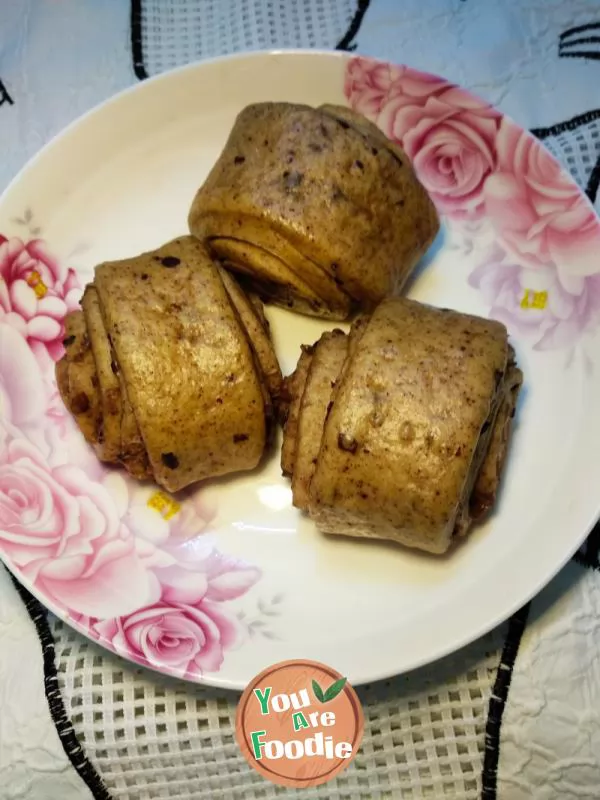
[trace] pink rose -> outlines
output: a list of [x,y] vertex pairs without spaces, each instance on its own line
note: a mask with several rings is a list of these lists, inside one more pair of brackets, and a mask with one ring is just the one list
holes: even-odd
[[214,672],[221,667],[225,651],[240,645],[248,629],[235,616],[224,609],[222,603],[239,597],[248,591],[260,577],[260,570],[241,561],[222,555],[206,537],[201,536],[170,547],[164,544],[163,551],[173,557],[169,566],[156,565],[154,571],[161,588],[160,601],[126,616],[103,620],[80,617],[76,622],[90,635],[113,647],[116,652],[140,663],[163,669],[167,668],[172,674],[183,677],[197,678],[207,671]]
[[503,246],[517,262],[534,268],[551,265],[556,267],[560,284],[572,297],[581,297],[585,290],[585,279],[599,272],[600,222],[591,205],[550,154],[529,134],[519,129],[507,120],[503,120],[496,142],[497,154],[496,172],[487,179],[484,192],[487,213]]
[[216,550],[211,542],[199,538],[179,547],[167,548],[167,552],[174,556],[175,564],[155,570],[161,584],[163,600],[175,604],[179,603],[194,604],[206,600],[223,602],[237,598],[245,594],[260,578],[261,573],[258,568],[242,561],[223,554]]
[[457,219],[477,219],[483,214],[483,189],[486,179],[496,167],[495,142],[501,115],[484,102],[442,79],[404,67],[397,67],[366,59],[355,59],[347,67],[345,88],[351,107],[370,117],[389,138],[400,143],[411,161],[420,180],[441,212]]
[[478,219],[483,213],[483,188],[496,163],[495,143],[500,117],[496,111],[457,88],[449,88],[437,96],[428,97],[424,105],[412,103],[405,95],[392,100],[380,114],[379,121],[382,128],[389,136],[399,140],[412,163],[420,180],[441,212],[457,219]]
[[5,323],[5,318],[0,320],[0,414],[5,426],[10,425],[17,430],[13,438],[27,438],[36,446],[52,467],[67,463],[84,467],[89,475],[99,476],[102,472],[101,466],[93,451],[86,443],[71,415],[66,410],[53,379],[49,373],[44,376],[32,351],[18,330]]
[[0,319],[0,417],[18,428],[29,428],[39,425],[44,417],[46,402],[46,390],[38,364],[29,347],[20,333]]
[[56,386],[52,385],[48,392],[48,400],[43,419],[43,431],[38,432],[34,441],[40,447],[42,434],[47,446],[49,465],[53,467],[65,464],[75,465],[81,468],[89,478],[100,481],[106,472],[106,467],[97,457],[93,449],[86,441],[73,417],[67,410]]
[[157,604],[120,618],[96,622],[93,627],[100,640],[113,646],[116,652],[139,663],[163,669],[167,667],[171,674],[182,677],[198,678],[205,672],[214,672],[220,670],[225,650],[239,645],[245,629],[234,616],[229,616],[215,603],[205,601],[195,606],[181,604],[177,605]]
[[480,291],[490,307],[490,315],[504,323],[511,332],[517,332],[534,340],[534,349],[543,350],[572,347],[584,333],[594,329],[600,320],[600,274],[581,279],[579,284],[572,282],[569,287],[564,285],[557,270],[553,265],[531,268],[515,264],[497,245],[491,254],[470,276],[469,283]]
[[55,362],[63,355],[64,318],[67,313],[77,307],[80,294],[80,288],[75,271],[62,266],[48,253],[42,240],[36,239],[25,243],[18,238],[6,239],[0,236],[0,315],[26,339],[38,358],[47,361],[49,356]]
[[423,104],[430,95],[452,85],[444,79],[400,65],[395,65],[369,58],[359,57],[349,60],[346,69],[344,91],[351,107],[374,121],[381,112],[385,115],[385,109],[393,98],[402,97]]
[[102,486],[90,480],[81,469],[67,465],[49,469],[38,450],[25,439],[8,439],[4,443],[0,457],[0,548],[10,561],[37,589],[61,608],[96,617],[106,617],[126,613],[154,601],[159,595],[158,582],[147,566],[156,561],[161,566],[172,562],[166,558],[156,559],[154,553],[141,552],[119,518],[113,501]]
[[216,505],[206,498],[207,490],[203,488],[179,494],[177,500],[150,483],[140,483],[126,478],[121,471],[114,470],[106,473],[103,479],[103,484],[116,505],[119,516],[128,529],[139,539],[145,540],[159,547],[169,542],[176,544],[185,539],[196,537],[203,533],[216,514]]

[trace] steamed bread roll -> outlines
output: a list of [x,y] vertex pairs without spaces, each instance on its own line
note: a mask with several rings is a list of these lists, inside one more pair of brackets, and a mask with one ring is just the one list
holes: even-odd
[[102,410],[102,425],[98,453],[102,461],[115,462],[120,460],[121,446],[121,420],[123,412],[123,400],[112,349],[105,327],[97,291],[93,284],[86,287],[81,303],[96,369],[99,397]]
[[493,428],[490,445],[483,464],[478,474],[470,501],[470,513],[474,520],[482,518],[494,505],[508,448],[514,415],[523,377],[521,371],[514,362],[514,351],[510,348],[510,362],[503,385],[504,390],[496,422]]
[[82,310],[71,313],[66,320],[65,356],[57,363],[56,375],[60,393],[87,440],[94,445],[99,460],[123,466],[135,479],[151,478],[172,493],[202,479],[255,468],[261,459],[271,431],[272,397],[280,394],[281,374],[271,341],[269,327],[258,298],[247,296],[232,276],[225,275],[202,244],[187,235],[136,257],[99,265],[82,298]]
[[102,461],[123,463],[134,477],[141,479],[149,477],[148,462],[142,437],[118,365],[112,342],[105,327],[101,305],[95,285],[88,285],[81,301],[92,352],[96,367],[96,373],[102,410],[102,423],[96,453]]
[[[387,539],[436,554],[446,553],[456,535],[462,534],[493,505],[507,448],[511,421],[522,380],[503,324],[398,298],[383,301],[368,318],[362,318],[348,339],[347,356],[331,361],[330,388],[322,379],[321,386],[325,396],[318,400],[321,423],[311,420],[310,425],[320,424],[320,440],[307,487],[294,495],[295,505],[306,510],[319,529],[327,533]],[[305,459],[299,436],[292,470],[292,486]],[[309,397],[310,373],[300,403],[299,432],[303,429],[302,408],[315,403]],[[324,337],[313,350],[318,353]]]
[[279,395],[282,379],[281,369],[271,340],[269,323],[264,315],[260,301],[254,296],[246,294],[235,279],[224,269],[219,267],[220,276],[231,303],[237,313],[242,324],[258,361],[269,397],[276,401]]
[[281,460],[281,467],[283,475],[291,477],[294,467],[298,428],[300,406],[304,392],[313,355],[314,348],[309,346],[303,346],[295,371],[283,380],[283,401],[280,405],[280,414],[285,423],[285,435],[282,443]]
[[73,414],[86,441],[95,447],[101,439],[102,412],[98,387],[97,370],[90,343],[83,311],[78,310],[67,315],[65,322],[65,337],[63,341],[65,348],[65,357],[57,364],[57,385],[62,399],[69,411]]
[[177,491],[190,484],[205,478],[253,468],[257,465],[265,448],[266,428],[263,397],[249,342],[237,320],[216,266],[201,245],[187,240],[173,241],[152,253],[129,260],[102,264],[95,270],[95,284],[103,310],[105,322],[146,447],[155,480],[170,491]]
[[371,308],[393,292],[400,289],[440,228],[436,211],[404,153],[363,116],[335,105],[316,108],[298,104],[266,102],[250,105],[238,115],[220,157],[194,198],[188,220],[191,233],[207,243],[228,269],[240,273],[264,298],[306,314],[334,319],[346,319],[356,307]]
[[310,485],[315,471],[319,453],[324,423],[328,412],[333,386],[332,375],[337,376],[340,372],[348,352],[347,336],[339,329],[323,335],[315,347],[299,407],[297,435],[295,446],[295,459],[292,475],[292,485],[293,503],[298,507],[305,507],[310,501]]

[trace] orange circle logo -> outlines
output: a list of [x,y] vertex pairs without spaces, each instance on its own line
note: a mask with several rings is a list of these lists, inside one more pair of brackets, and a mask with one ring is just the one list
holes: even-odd
[[292,660],[278,663],[261,672],[245,689],[238,705],[236,721],[236,737],[242,753],[253,768],[272,783],[287,787],[309,787],[326,783],[346,768],[355,756],[362,741],[364,726],[363,712],[355,691],[341,674],[321,663],[307,660]]

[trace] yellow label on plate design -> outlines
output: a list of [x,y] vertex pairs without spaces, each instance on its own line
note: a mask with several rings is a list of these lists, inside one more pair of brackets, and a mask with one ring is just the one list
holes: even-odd
[[521,308],[526,309],[535,309],[542,310],[546,308],[548,297],[548,291],[536,291],[529,289],[525,289],[524,295],[520,304]]
[[27,284],[32,288],[33,288],[36,295],[39,299],[43,298],[47,292],[47,288],[41,278],[40,274],[35,270],[34,270],[27,276],[26,280]]
[[147,503],[148,507],[152,508],[162,515],[165,520],[169,520],[179,512],[180,508],[180,504],[168,495],[161,491],[157,491],[152,494]]

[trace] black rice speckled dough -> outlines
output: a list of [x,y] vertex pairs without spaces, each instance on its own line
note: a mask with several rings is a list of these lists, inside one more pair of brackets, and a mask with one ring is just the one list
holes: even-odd
[[440,229],[436,210],[403,151],[367,119],[349,109],[333,106],[314,108],[304,105],[271,102],[249,105],[238,115],[221,155],[193,200],[188,219],[190,233],[206,243],[228,268],[241,275],[265,299],[304,314],[339,320],[348,318],[356,308],[370,309],[390,294],[400,289]]
[[[494,504],[507,449],[511,422],[522,380],[505,327],[497,322],[396,298],[383,301],[372,314],[358,318],[349,334],[325,334],[315,345],[306,349],[295,373],[285,380],[284,392],[291,396],[284,436],[284,473],[291,474],[295,505],[306,511],[324,533],[387,539],[436,554],[446,553],[456,535],[465,534]],[[321,397],[311,394],[318,384]],[[321,373],[329,369],[328,380]]]
[[[271,342],[268,327],[255,298],[249,299],[231,276],[225,276],[202,244],[189,235],[130,259],[103,263],[96,268],[94,282],[86,288],[82,302],[84,312],[76,311],[67,318],[66,356],[57,364],[57,380],[63,399],[101,460],[122,465],[136,478],[150,478],[173,493],[201,479],[252,469],[259,464],[268,440],[272,413],[272,396],[278,396],[281,375]],[[96,415],[82,414],[82,403]]]

